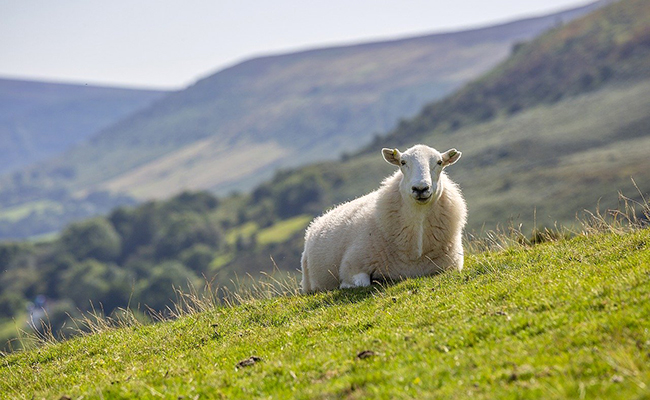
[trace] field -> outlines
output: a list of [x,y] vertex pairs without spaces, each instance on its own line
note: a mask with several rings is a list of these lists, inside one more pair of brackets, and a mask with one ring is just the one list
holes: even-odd
[[97,327],[98,333],[0,358],[0,393],[6,398],[172,398],[467,398],[648,398],[650,394],[650,302],[650,229],[626,233],[604,233],[530,246],[512,244],[503,250],[470,254],[464,272],[378,285],[371,288],[243,300],[240,305],[209,307],[202,312],[187,314],[178,320],[150,325],[131,323],[119,328]]
[[18,221],[28,216],[33,213],[39,214],[45,211],[62,212],[63,206],[60,204],[50,200],[38,200],[12,207],[10,207],[0,210],[0,220],[5,220],[13,222]]
[[287,150],[273,142],[261,143],[248,143],[227,147],[221,146],[218,139],[210,138],[191,144],[170,155],[161,157],[151,162],[110,180],[99,186],[103,189],[118,192],[127,192],[131,195],[141,200],[160,198],[189,189],[198,190],[207,190],[219,185],[229,188],[233,190],[247,183],[246,176],[257,171],[262,177],[268,177],[272,170],[264,171],[264,167],[269,163],[276,162],[287,154]]

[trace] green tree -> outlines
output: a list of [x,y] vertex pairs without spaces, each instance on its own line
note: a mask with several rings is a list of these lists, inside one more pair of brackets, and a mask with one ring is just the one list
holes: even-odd
[[180,255],[181,262],[191,270],[200,275],[201,274],[207,272],[209,265],[214,258],[214,250],[209,246],[201,243],[197,243],[190,248],[183,251]]
[[79,260],[91,258],[101,261],[114,261],[120,256],[122,239],[109,221],[103,218],[94,218],[89,220],[73,224],[64,230],[61,235],[60,242],[64,249],[72,254]]
[[139,282],[135,298],[138,303],[145,305],[155,310],[162,311],[167,307],[171,307],[176,298],[173,288],[187,288],[189,284],[198,287],[201,281],[196,275],[179,262],[175,261],[168,261],[158,265],[152,269],[149,277]]
[[22,293],[11,291],[0,293],[0,317],[11,317],[15,315],[19,310],[24,309],[26,302],[25,298],[20,294]]
[[155,254],[158,259],[165,259],[179,256],[181,252],[199,243],[215,248],[219,245],[221,237],[221,232],[203,216],[192,213],[174,214],[169,224],[165,226],[161,234],[155,242]]
[[91,300],[96,307],[101,303],[105,312],[110,313],[115,307],[125,307],[131,294],[133,278],[128,272],[112,264],[106,264],[90,259],[74,265],[64,273],[60,290],[60,298],[70,298],[79,308],[88,309]]

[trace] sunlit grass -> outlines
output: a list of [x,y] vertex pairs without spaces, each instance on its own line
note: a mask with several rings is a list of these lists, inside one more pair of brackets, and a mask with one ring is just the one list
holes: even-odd
[[[123,320],[117,329],[106,323],[95,323],[96,334],[48,345],[32,351],[7,355],[0,360],[0,392],[7,398],[56,398],[62,395],[113,398],[242,397],[305,398],[487,398],[629,398],[649,396],[650,373],[650,302],[650,230],[644,229],[628,232],[600,233],[536,245],[512,245],[497,252],[480,252],[468,256],[465,271],[354,290],[340,290],[306,296],[282,294],[295,293],[296,281],[279,282],[280,291],[231,297],[226,307],[214,297],[205,298],[196,293],[179,298],[178,320],[148,325]],[[236,365],[252,355],[262,360],[244,368]],[[374,355],[360,360],[356,354],[369,349]]]
[[298,232],[303,230],[308,225],[312,218],[310,215],[303,215],[284,220],[277,223],[268,228],[261,230],[258,235],[257,240],[260,245],[266,245],[274,243],[280,243],[285,241]]
[[234,245],[239,237],[248,238],[258,231],[258,225],[253,221],[249,221],[244,224],[231,229],[227,232],[226,237],[226,242],[230,245]]
[[39,200],[0,210],[0,220],[6,220],[12,222],[20,220],[27,217],[33,213],[39,214],[47,211],[62,212],[63,206],[56,202],[49,200]]
[[645,398],[650,396],[650,279],[650,205],[621,196],[621,209],[587,213],[578,231],[544,229],[527,236],[516,226],[488,233],[480,239],[468,238],[465,270],[429,277],[381,283],[365,288],[299,295],[296,275],[278,272],[253,285],[242,283],[234,289],[216,288],[178,290],[174,307],[153,316],[159,323],[147,323],[138,311],[122,310],[109,318],[96,311],[71,323],[83,335],[59,343],[48,329],[36,337],[25,333],[19,338],[23,347],[38,346],[32,350],[3,355],[0,359],[0,396],[7,398],[58,398],[63,396],[90,398],[233,398],[250,397],[295,398],[541,398]]

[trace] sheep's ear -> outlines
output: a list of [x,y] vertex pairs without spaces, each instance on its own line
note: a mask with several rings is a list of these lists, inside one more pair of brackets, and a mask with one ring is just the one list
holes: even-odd
[[398,149],[395,149],[383,148],[382,151],[383,156],[386,161],[391,164],[399,166],[400,162],[401,154]]
[[458,151],[454,148],[451,149],[442,154],[442,166],[445,167],[453,164],[457,162],[460,157],[461,157],[462,153]]

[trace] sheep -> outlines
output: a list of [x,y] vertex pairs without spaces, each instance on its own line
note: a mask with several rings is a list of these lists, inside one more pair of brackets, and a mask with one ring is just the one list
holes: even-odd
[[449,178],[444,169],[458,161],[462,153],[453,148],[443,153],[425,145],[416,145],[402,153],[397,149],[382,149],[384,160],[400,169],[384,180],[378,190],[338,206],[311,222],[305,232],[305,245],[301,260],[302,272],[301,288],[303,293],[318,291],[370,286],[373,277],[391,280],[429,275],[452,269],[459,271],[463,268],[464,254],[462,244],[462,232],[466,223],[467,207],[458,185]]

